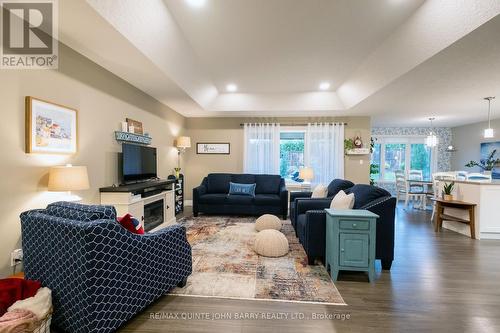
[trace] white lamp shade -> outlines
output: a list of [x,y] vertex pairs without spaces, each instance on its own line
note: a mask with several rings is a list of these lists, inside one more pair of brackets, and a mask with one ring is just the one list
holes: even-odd
[[436,147],[438,144],[438,139],[436,135],[432,134],[428,136],[427,135],[426,141],[426,145],[429,147]]
[[70,191],[84,190],[89,189],[89,182],[87,168],[86,166],[59,166],[55,167],[52,167],[49,172],[49,177],[48,190],[57,192]]
[[191,141],[190,137],[184,136],[180,136],[182,137],[178,137],[176,141],[176,147],[179,148],[190,148],[191,146]]
[[314,177],[314,173],[312,168],[308,167],[304,167],[299,169],[299,178],[305,180],[305,181],[309,181],[313,179]]
[[494,136],[494,132],[493,128],[488,128],[484,130],[484,138],[493,138]]

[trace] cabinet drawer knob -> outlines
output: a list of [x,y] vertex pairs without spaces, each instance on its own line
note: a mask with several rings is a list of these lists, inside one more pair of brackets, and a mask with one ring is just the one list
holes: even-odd
[[341,252],[345,252],[344,248],[341,248]]

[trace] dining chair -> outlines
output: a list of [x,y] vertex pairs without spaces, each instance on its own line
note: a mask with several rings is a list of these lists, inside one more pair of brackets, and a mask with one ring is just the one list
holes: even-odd
[[[459,174],[457,173],[445,172],[437,172],[432,174],[433,188],[433,198],[437,199],[442,197],[442,189],[439,185],[441,181],[451,181],[456,180],[458,179],[457,175]],[[434,219],[436,211],[436,204],[437,203],[433,202],[432,209],[431,222],[435,220]]]
[[408,180],[410,181],[410,185],[413,191],[424,191],[424,187],[422,184],[414,185],[416,184],[411,184],[411,180],[415,180],[422,181],[423,179],[423,171],[414,169],[415,170],[410,170],[408,176]]
[[470,174],[467,174],[467,180],[492,180],[492,175],[490,174],[472,173],[468,173]]
[[395,170],[396,184],[396,192],[397,190],[396,198],[398,202],[403,194],[405,198],[405,208],[407,208],[409,201],[415,202],[417,200],[421,200],[423,203],[425,199],[425,193],[421,190],[415,189],[417,190],[412,189],[404,171],[402,170]]

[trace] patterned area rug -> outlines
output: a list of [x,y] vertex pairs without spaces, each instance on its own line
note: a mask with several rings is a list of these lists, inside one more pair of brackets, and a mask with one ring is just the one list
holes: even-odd
[[268,258],[257,255],[252,249],[254,237],[257,233],[254,228],[255,218],[237,217],[204,216],[195,218],[191,217],[182,219],[178,222],[186,227],[188,239],[192,247],[193,255],[193,273],[188,279],[188,285],[184,288],[176,288],[170,292],[176,295],[247,299],[318,303],[340,305],[345,305],[344,301],[328,274],[324,266],[320,265],[311,266],[307,265],[306,253],[296,238],[290,221],[285,221],[281,230],[286,236],[289,242],[290,248],[288,255],[278,258]]

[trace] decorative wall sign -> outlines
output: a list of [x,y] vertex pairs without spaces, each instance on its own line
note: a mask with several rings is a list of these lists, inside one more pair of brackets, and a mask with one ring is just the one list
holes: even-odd
[[152,140],[152,138],[148,136],[144,135],[140,135],[127,132],[115,131],[115,137],[117,141],[127,142],[136,143],[147,145],[151,144]]
[[77,152],[77,110],[29,96],[25,97],[26,120],[25,118],[26,153],[43,153],[66,154],[73,154]]
[[197,143],[197,151],[196,149],[197,154],[225,154],[229,155],[230,153],[230,143]]
[[143,127],[142,122],[137,121],[129,118],[126,118],[126,121],[129,127],[129,130],[131,133],[130,128],[132,125],[133,127],[133,133],[142,135],[143,133]]

